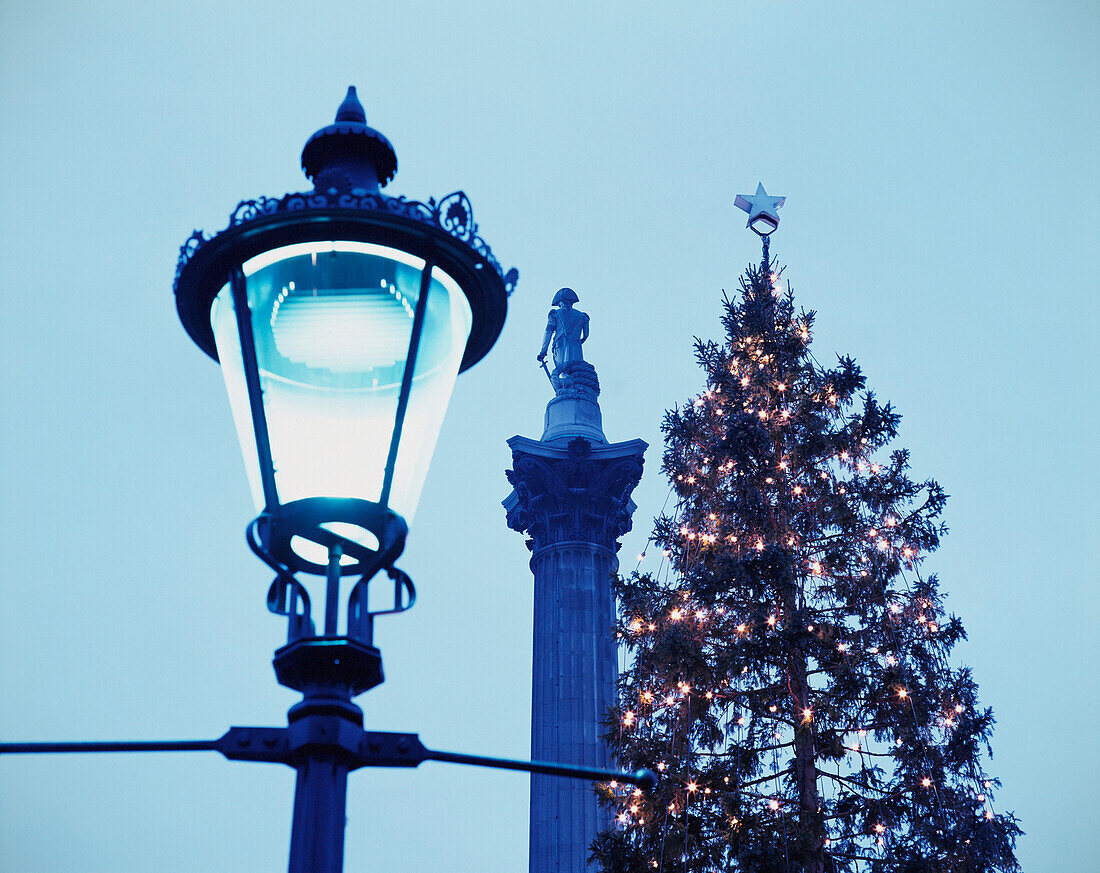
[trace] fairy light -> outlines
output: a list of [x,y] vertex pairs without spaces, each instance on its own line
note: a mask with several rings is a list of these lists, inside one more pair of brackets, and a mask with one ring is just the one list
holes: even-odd
[[[895,590],[902,564],[912,571],[921,551],[911,539],[920,540],[928,513],[907,508],[908,493],[891,490],[895,479],[906,481],[904,471],[896,462],[876,463],[871,454],[891,440],[890,428],[874,413],[846,417],[859,387],[807,362],[807,370],[783,368],[790,362],[765,352],[765,340],[793,341],[795,333],[805,341],[810,339],[809,322],[791,317],[785,298],[782,310],[776,309],[776,336],[731,338],[727,357],[712,366],[708,390],[688,401],[703,411],[683,416],[690,440],[684,442],[677,511],[685,521],[672,548],[662,548],[662,557],[671,559],[666,577],[654,580],[658,590],[681,605],[660,607],[656,623],[680,623],[676,630],[708,656],[733,639],[740,665],[726,667],[728,679],[706,679],[693,667],[679,680],[666,676],[649,678],[650,690],[634,692],[645,705],[658,707],[622,713],[622,725],[647,728],[637,734],[620,732],[623,742],[669,742],[663,754],[676,756],[673,773],[694,760],[696,740],[685,728],[700,716],[744,727],[751,718],[755,730],[735,731],[726,727],[727,754],[736,747],[754,751],[756,742],[772,749],[768,736],[774,736],[781,750],[802,734],[794,725],[828,721],[845,709],[819,711],[781,690],[783,664],[775,676],[775,651],[758,651],[755,645],[737,641],[754,634],[775,648],[800,639],[763,631],[767,628],[802,626],[822,644],[803,651],[815,672],[843,671],[847,665],[866,681],[886,667],[887,682],[878,686],[867,705],[877,707],[882,699],[900,701],[890,718],[864,718],[865,725],[839,725],[843,765],[852,772],[866,764],[863,754],[881,754],[877,743],[884,739],[892,756],[905,742],[908,755],[930,747],[925,718],[947,731],[965,708],[946,699],[936,711],[920,717],[915,702],[937,691],[922,672],[917,678],[898,667],[934,644],[926,635],[938,632],[938,596],[933,582],[927,595],[936,605]],[[795,582],[804,586],[793,600],[779,594],[747,597],[731,581],[725,590],[718,575],[718,588],[687,593],[686,579],[724,568],[723,561],[738,562],[781,544],[795,567],[804,567]],[[731,415],[740,407],[745,421],[776,422],[769,430],[775,452],[741,467],[729,458],[725,447],[712,461],[698,457],[733,436],[717,418],[722,415],[719,381],[726,385]],[[681,770],[667,812],[694,812],[690,804],[712,796],[711,782],[724,803],[732,800],[739,780],[707,770],[699,770],[688,780]],[[915,761],[916,777],[893,771],[891,793],[902,787],[907,794],[922,797],[921,808],[941,803],[935,787],[942,777],[927,758]],[[808,429],[829,421],[833,447],[820,456],[807,454],[801,433],[797,442],[782,425],[789,421],[793,410],[810,409]],[[845,845],[855,836],[862,848],[887,845],[886,834],[908,826],[893,821],[892,813],[873,815],[855,826],[859,834],[845,833]],[[726,504],[719,514],[708,509],[753,488],[763,499],[762,512]],[[642,802],[622,795],[619,820],[638,825]],[[819,504],[825,513],[848,513],[859,521],[837,523],[832,531],[818,524]],[[757,800],[774,813],[790,807],[777,787]],[[659,652],[658,636],[632,639],[648,658]],[[706,698],[702,714],[691,706],[690,686],[684,679],[696,680],[695,699]],[[647,615],[632,619],[625,628],[637,636],[646,625]],[[853,601],[880,604],[861,616]],[[716,604],[719,598],[729,604],[730,621],[718,620],[727,611]],[[771,564],[761,567],[760,579],[768,585]],[[738,817],[729,817],[729,828],[744,824]],[[863,741],[844,745],[855,731]],[[814,601],[817,596],[836,599],[824,605]],[[778,276],[764,273],[774,290]],[[667,773],[669,765],[662,761],[654,769]],[[654,834],[646,834],[639,845],[645,848]],[[660,815],[651,809],[649,815],[656,826]],[[771,609],[761,620],[756,608]],[[776,786],[782,765],[776,757]],[[859,585],[854,597],[844,587]],[[978,803],[986,803],[985,793],[977,795]],[[755,696],[766,692],[773,702]],[[907,687],[908,681],[916,682],[913,693]],[[834,800],[845,796],[843,785]],[[904,721],[911,711],[914,725]],[[837,654],[830,658],[827,653],[832,646]],[[860,754],[859,761],[845,754]],[[638,555],[641,562],[649,546]]]

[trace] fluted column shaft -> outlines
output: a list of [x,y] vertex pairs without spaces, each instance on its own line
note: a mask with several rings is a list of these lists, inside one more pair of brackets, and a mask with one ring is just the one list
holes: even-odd
[[[605,745],[599,740],[606,711],[615,701],[616,655],[610,631],[613,617],[610,577],[619,564],[612,550],[588,542],[558,542],[537,552],[530,563],[534,576],[534,627],[532,709],[532,759],[604,768],[609,761]],[[531,777],[530,870],[548,873],[586,870],[588,847],[608,822],[606,811],[597,805],[590,782],[536,774]]]

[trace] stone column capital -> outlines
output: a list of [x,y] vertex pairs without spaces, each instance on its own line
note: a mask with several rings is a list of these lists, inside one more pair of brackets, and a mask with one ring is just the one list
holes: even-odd
[[619,547],[618,538],[630,530],[635,506],[630,497],[643,472],[643,457],[647,444],[641,440],[602,445],[579,436],[570,441],[543,442],[517,436],[507,441],[512,451],[512,469],[505,472],[514,490],[503,503],[509,528],[528,534],[527,546],[535,553],[560,543],[584,541],[617,553]]

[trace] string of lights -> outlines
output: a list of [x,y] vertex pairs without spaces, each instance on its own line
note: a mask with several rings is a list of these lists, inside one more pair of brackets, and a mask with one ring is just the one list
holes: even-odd
[[[626,651],[619,709],[611,717],[607,739],[622,762],[657,769],[663,780],[652,797],[606,784],[601,795],[615,812],[615,826],[593,845],[603,869],[664,869],[668,860],[685,871],[902,869],[918,860],[929,870],[1014,870],[1015,818],[995,813],[977,747],[989,742],[992,714],[976,705],[976,686],[965,668],[952,669],[947,654],[964,633],[958,619],[944,612],[936,578],[922,576],[918,566],[940,544],[945,493],[934,480],[912,480],[905,449],[888,449],[901,419],[889,404],[879,404],[853,359],[842,356],[828,369],[810,353],[815,313],[794,310],[792,290],[766,256],[742,277],[740,296],[725,301],[725,343],[697,342],[695,355],[707,375],[705,390],[666,414],[664,471],[672,486],[633,574],[616,582],[621,614],[616,632]],[[661,548],[657,569],[643,569],[650,543]],[[673,491],[676,509],[665,514]]]

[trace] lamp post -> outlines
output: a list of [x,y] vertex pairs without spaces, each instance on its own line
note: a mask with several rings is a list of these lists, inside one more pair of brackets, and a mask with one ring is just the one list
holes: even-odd
[[[297,769],[289,873],[338,873],[342,869],[347,774],[364,766],[415,766],[428,759],[593,779],[616,779],[644,786],[656,781],[651,771],[626,774],[600,769],[492,758],[425,749],[416,735],[366,731],[355,696],[383,682],[382,657],[373,640],[374,618],[408,610],[416,596],[412,580],[394,564],[401,555],[456,376],[486,355],[502,329],[517,271],[504,271],[477,232],[468,198],[461,191],[424,203],[381,193],[398,168],[394,149],[383,135],[369,126],[354,89],[350,87],[333,123],[317,131],[304,146],[302,164],[313,191],[240,202],[227,228],[210,238],[196,230],[181,248],[174,287],[180,320],[195,343],[221,366],[258,516],[247,528],[249,546],[276,574],[267,596],[268,609],[287,619],[287,642],[274,655],[278,683],[303,693],[283,728],[234,727],[218,740],[93,743],[0,743],[0,752],[217,751],[231,759],[285,763]],[[372,599],[370,588],[384,572],[393,600]],[[323,606],[315,616],[310,591],[299,575],[323,577],[313,594]]]
[[[301,166],[314,185],[313,192],[240,204],[227,228],[210,239],[195,234],[182,249],[174,287],[181,323],[199,347],[220,362],[258,512],[247,536],[253,549],[275,572],[267,607],[288,618],[288,642],[274,654],[277,681],[305,695],[289,714],[291,727],[319,736],[362,726],[362,714],[351,698],[383,682],[381,655],[372,642],[374,617],[406,610],[416,597],[411,580],[396,568],[456,376],[482,358],[500,334],[516,272],[505,275],[476,232],[469,203],[460,192],[424,205],[380,193],[398,168],[394,149],[383,135],[369,126],[352,87],[332,124],[317,131],[304,146]],[[336,871],[342,844],[347,761],[341,749],[322,739],[297,764],[290,871]],[[394,581],[394,597],[387,609],[372,611],[369,586],[381,570]],[[313,616],[310,595],[295,573],[325,576],[323,614]],[[347,594],[342,581],[357,578]]]

